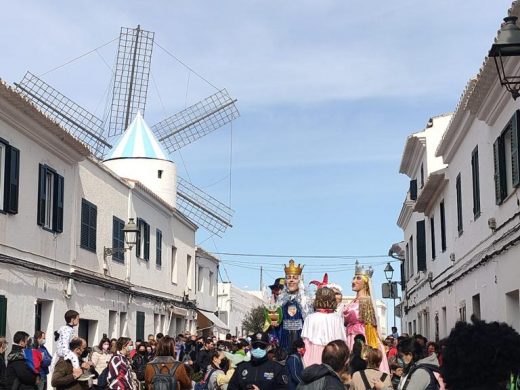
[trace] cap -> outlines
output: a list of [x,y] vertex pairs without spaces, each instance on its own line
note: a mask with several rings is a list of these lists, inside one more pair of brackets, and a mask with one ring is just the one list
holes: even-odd
[[285,278],[276,278],[274,284],[270,285],[269,287],[271,290],[275,288],[283,289],[283,288],[285,284]]
[[268,333],[264,332],[259,332],[253,335],[251,343],[253,348],[261,347],[265,347],[269,345],[269,337]]

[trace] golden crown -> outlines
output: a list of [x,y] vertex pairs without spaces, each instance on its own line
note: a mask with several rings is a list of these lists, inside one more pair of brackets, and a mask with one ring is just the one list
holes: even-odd
[[298,265],[298,266],[295,265],[295,261],[292,259],[290,259],[289,264],[289,265],[284,267],[285,273],[287,275],[301,275],[302,272],[304,267],[299,264]]

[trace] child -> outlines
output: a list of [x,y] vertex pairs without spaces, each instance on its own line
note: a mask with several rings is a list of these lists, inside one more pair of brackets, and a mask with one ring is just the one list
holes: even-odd
[[55,334],[55,341],[57,341],[57,349],[56,353],[58,358],[61,357],[70,360],[74,368],[80,368],[80,364],[77,355],[70,350],[69,345],[71,341],[74,337],[73,328],[79,324],[79,313],[73,310],[68,310],[65,314],[64,318],[65,318],[66,325],[62,326]]

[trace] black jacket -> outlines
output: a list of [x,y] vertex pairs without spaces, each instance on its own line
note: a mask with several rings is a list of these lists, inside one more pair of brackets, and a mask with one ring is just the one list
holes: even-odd
[[18,379],[19,383],[18,390],[32,390],[36,389],[36,384],[37,376],[34,372],[30,370],[25,361],[23,351],[21,347],[13,344],[12,349],[7,358],[6,381],[6,389],[11,390],[16,379]]
[[296,389],[337,390],[345,390],[345,387],[338,375],[331,367],[325,364],[314,364],[303,370],[302,377],[303,382]]
[[206,372],[208,366],[211,362],[209,356],[209,350],[208,350],[204,348],[198,351],[195,364],[196,364],[196,369],[201,371]]
[[228,386],[227,390],[246,390],[248,385],[254,384],[261,390],[283,390],[288,389],[288,377],[286,368],[279,363],[274,361],[269,360],[265,357],[261,359],[250,358],[252,359],[250,361],[241,363],[237,366]]
[[6,374],[6,369],[5,358],[3,354],[0,354],[0,390],[6,390],[5,380]]

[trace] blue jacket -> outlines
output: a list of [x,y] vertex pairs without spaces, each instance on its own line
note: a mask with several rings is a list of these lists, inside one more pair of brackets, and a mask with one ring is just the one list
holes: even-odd
[[52,357],[48,351],[45,346],[41,346],[37,349],[42,353],[42,359],[40,371],[40,375],[43,377],[49,374],[49,365],[50,367],[52,361]]
[[302,359],[299,354],[296,353],[289,356],[286,361],[286,366],[288,371],[289,377],[288,390],[295,390],[298,385],[303,382],[301,376],[304,368]]

